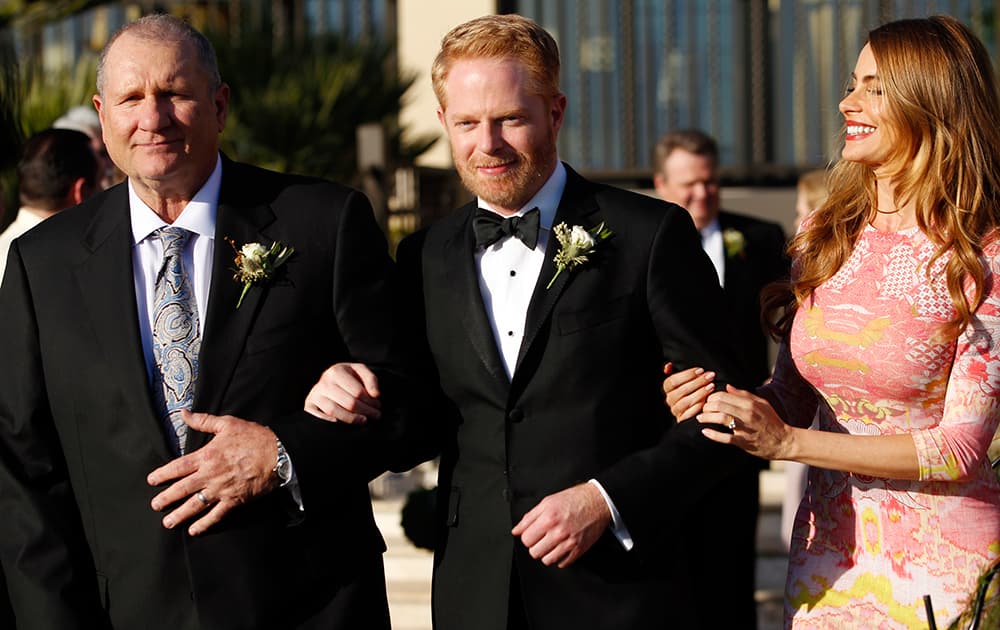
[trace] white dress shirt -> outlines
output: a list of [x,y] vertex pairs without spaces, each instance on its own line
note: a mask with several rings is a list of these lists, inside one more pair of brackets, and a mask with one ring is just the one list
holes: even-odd
[[718,219],[714,219],[708,226],[700,230],[702,241],[702,247],[711,260],[718,276],[720,286],[724,286],[725,264],[725,252],[724,241],[720,225]]
[[[566,184],[566,169],[560,160],[554,172],[542,187],[515,215],[523,215],[534,207],[539,209],[539,237],[534,249],[530,249],[519,239],[512,237],[503,238],[487,248],[476,252],[475,259],[479,280],[479,285],[485,308],[508,378],[512,377],[524,335],[527,311],[543,264],[554,218]],[[633,546],[632,538],[613,502],[599,482],[592,478],[589,482],[596,486],[607,504],[612,516],[611,530],[625,549],[630,550]],[[480,198],[478,202],[479,207],[494,211],[486,201]]]
[[150,381],[156,368],[153,355],[151,314],[154,308],[154,289],[156,277],[163,263],[163,248],[161,240],[153,235],[159,229],[170,225],[188,230],[193,235],[184,250],[182,263],[188,278],[192,280],[198,314],[199,334],[203,333],[209,291],[212,278],[215,231],[222,168],[220,159],[207,181],[197,192],[173,224],[168,224],[143,202],[136,193],[131,178],[127,181],[133,239],[133,269],[142,345]]
[[[157,369],[153,355],[152,326],[151,317],[154,307],[155,281],[163,262],[163,248],[161,240],[153,234],[158,230],[169,225],[187,229],[192,235],[182,254],[182,264],[187,275],[192,281],[198,316],[199,335],[203,334],[212,273],[218,203],[222,172],[221,158],[217,158],[216,166],[206,182],[195,194],[174,222],[168,224],[141,200],[135,191],[131,178],[127,182],[133,242],[132,258],[140,334],[149,380],[153,384],[153,370]],[[290,480],[283,485],[288,489],[302,511],[303,505],[293,465]]]

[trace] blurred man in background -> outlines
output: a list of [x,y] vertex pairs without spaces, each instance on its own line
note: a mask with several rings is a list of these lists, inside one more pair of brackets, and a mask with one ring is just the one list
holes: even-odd
[[103,138],[103,134],[98,114],[92,106],[82,105],[70,109],[53,123],[53,128],[60,129],[69,129],[81,132],[87,135],[90,140],[91,147],[97,158],[100,170],[99,177],[100,189],[105,189],[124,180],[125,176],[110,159]]
[[[659,196],[686,208],[701,235],[702,247],[712,262],[725,295],[727,324],[755,384],[761,384],[769,377],[771,370],[768,341],[760,320],[760,292],[766,285],[786,275],[789,267],[785,252],[785,235],[779,224],[720,209],[719,153],[716,141],[700,130],[676,130],[659,139],[655,149],[654,186]],[[731,583],[752,592],[754,588],[756,560],[756,530],[759,514],[759,482],[757,474],[748,474],[743,478],[718,488],[718,499],[703,516],[705,523],[726,522],[730,528],[729,543],[732,554],[728,573]],[[751,602],[745,602],[737,616],[741,628],[755,628],[756,614]]]
[[0,280],[4,274],[8,250],[12,241],[45,219],[64,209],[80,203],[98,190],[98,162],[91,148],[89,137],[80,132],[66,129],[47,129],[33,136],[26,142],[23,156],[17,167],[19,185],[20,205],[16,218],[0,236]]

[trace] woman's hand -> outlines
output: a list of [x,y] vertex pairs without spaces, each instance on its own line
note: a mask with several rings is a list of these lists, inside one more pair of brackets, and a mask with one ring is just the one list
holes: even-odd
[[692,368],[672,374],[673,370],[673,364],[669,362],[664,365],[663,372],[668,376],[662,384],[666,402],[675,418],[679,421],[690,419],[699,413],[710,395],[715,389],[714,380],[715,372],[707,372],[699,367]]
[[734,445],[754,455],[768,460],[791,459],[793,435],[796,429],[786,424],[777,414],[768,401],[746,391],[727,386],[726,391],[711,394],[697,418],[700,423],[721,425],[729,428],[733,433],[724,432],[710,427],[703,428],[702,433],[708,438],[717,442]]
[[321,419],[333,422],[343,422],[349,424],[363,424],[370,419],[379,419],[381,403],[379,399],[378,379],[368,367],[359,363],[337,363],[326,369],[307,396],[304,407],[305,411]]

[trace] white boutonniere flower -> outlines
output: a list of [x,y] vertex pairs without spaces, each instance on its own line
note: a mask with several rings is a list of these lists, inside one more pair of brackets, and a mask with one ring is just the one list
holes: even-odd
[[268,248],[257,242],[248,243],[238,248],[232,239],[226,238],[236,252],[234,281],[243,284],[243,289],[240,295],[236,308],[240,307],[245,296],[252,286],[271,280],[275,271],[294,253],[294,248],[276,241]]
[[722,231],[722,236],[725,250],[727,257],[744,256],[746,243],[744,235],[739,230],[728,228]]
[[560,249],[554,259],[557,266],[557,270],[545,289],[549,289],[563,270],[570,271],[588,262],[588,256],[592,254],[598,244],[613,235],[612,231],[605,228],[603,221],[600,225],[588,230],[579,225],[574,225],[571,229],[564,222],[552,228],[560,244]]

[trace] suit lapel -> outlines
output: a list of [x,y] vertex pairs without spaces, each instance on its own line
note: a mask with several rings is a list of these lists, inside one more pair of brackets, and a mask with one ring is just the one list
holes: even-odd
[[[560,273],[551,286],[547,288],[548,284],[556,274],[557,268],[554,259],[561,246],[553,229],[549,234],[544,261],[529,305],[525,323],[525,334],[520,347],[515,368],[516,374],[546,320],[565,289],[572,281],[572,272],[565,270]],[[589,230],[601,222],[596,202],[586,191],[587,182],[566,165],[567,180],[563,195],[553,221],[553,228],[562,222],[571,227],[578,224]]]
[[442,254],[450,285],[455,288],[455,294],[465,298],[457,300],[455,306],[459,311],[459,318],[476,354],[491,375],[507,383],[508,380],[485,308],[480,288],[477,269],[474,257],[475,247],[471,221],[476,206],[474,202],[464,207],[459,211],[465,215],[458,228],[445,242]]
[[[216,225],[212,274],[199,360],[199,373],[194,402],[194,410],[222,414],[222,402],[237,363],[243,352],[245,340],[258,313],[262,298],[267,289],[266,285],[251,288],[237,309],[242,285],[234,280],[235,252],[226,239],[230,239],[239,247],[250,242],[260,242],[266,246],[275,240],[267,236],[263,229],[276,219],[270,207],[264,204],[243,201],[240,189],[246,182],[239,176],[238,165],[224,159],[222,184],[220,192]],[[188,450],[194,450],[205,443],[207,436],[193,431],[188,438]]]
[[143,410],[142,414],[124,414],[139,432],[147,435],[155,452],[165,459],[171,458],[163,430],[154,405],[140,336],[132,262],[132,236],[126,185],[120,185],[111,191],[84,235],[82,245],[89,254],[75,270],[75,278],[80,290],[82,310],[89,316],[98,344],[107,358],[111,371],[109,381],[121,384],[122,392],[133,408]]

